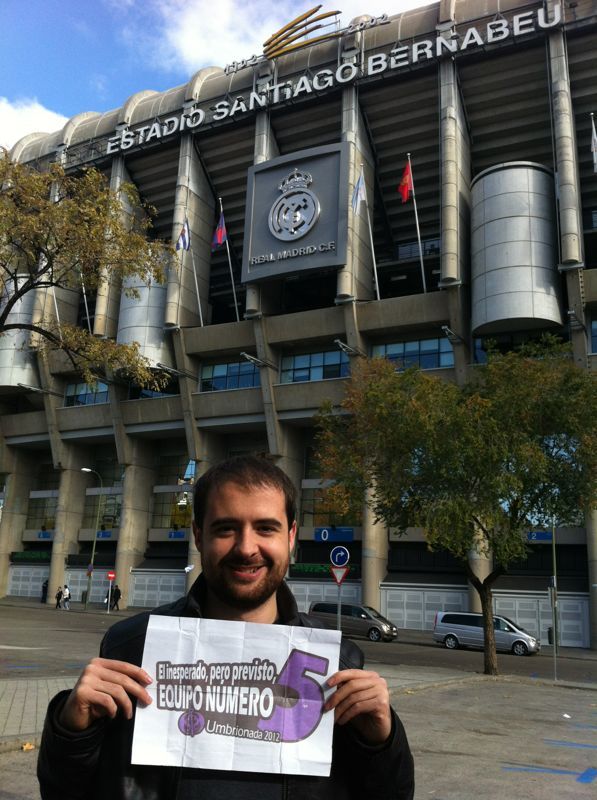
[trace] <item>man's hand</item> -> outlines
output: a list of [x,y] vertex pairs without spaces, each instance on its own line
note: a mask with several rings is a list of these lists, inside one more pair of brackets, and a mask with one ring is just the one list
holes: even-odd
[[151,697],[144,688],[152,682],[151,677],[141,668],[126,662],[95,657],[85,668],[63,707],[59,721],[62,726],[73,731],[84,731],[96,720],[102,717],[114,718],[119,710],[130,720],[133,713],[132,697],[143,703],[148,704],[152,702]]
[[338,688],[325,704],[325,711],[335,709],[335,722],[340,725],[351,722],[360,736],[369,745],[379,745],[385,743],[391,734],[392,723],[388,688],[385,680],[375,672],[354,669],[339,671],[327,680],[328,687]]

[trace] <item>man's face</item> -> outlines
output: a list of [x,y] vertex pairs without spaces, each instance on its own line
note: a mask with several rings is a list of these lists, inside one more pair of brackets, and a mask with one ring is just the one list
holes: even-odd
[[211,492],[208,498],[207,508],[202,529],[194,523],[195,540],[202,557],[202,569],[209,589],[222,606],[232,611],[242,612],[255,610],[275,604],[275,594],[287,571],[290,551],[295,543],[296,523],[289,530],[283,492],[275,487],[265,486],[243,488],[235,483],[229,482]]

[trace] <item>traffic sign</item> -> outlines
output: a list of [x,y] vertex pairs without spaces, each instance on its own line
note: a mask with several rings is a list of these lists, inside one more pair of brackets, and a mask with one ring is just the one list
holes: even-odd
[[115,578],[115,572],[113,571],[109,571],[107,574],[107,578],[109,581],[113,581]]
[[341,542],[350,542],[354,540],[354,529],[351,527],[342,527],[330,526],[328,527],[320,527],[314,528],[314,541],[321,542],[328,542],[332,543]]
[[527,531],[527,541],[532,542],[552,542],[552,531]]
[[348,574],[350,570],[349,566],[338,567],[334,566],[330,566],[330,570],[335,581],[338,586],[340,586]]
[[335,567],[343,567],[347,565],[350,559],[350,554],[347,548],[343,545],[339,545],[332,548],[330,554],[330,558],[331,564]]

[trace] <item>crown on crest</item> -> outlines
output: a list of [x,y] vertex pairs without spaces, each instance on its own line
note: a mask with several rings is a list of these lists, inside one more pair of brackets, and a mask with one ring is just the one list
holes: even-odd
[[312,176],[306,172],[302,172],[295,168],[289,175],[282,180],[278,188],[284,193],[291,190],[306,189],[312,182]]

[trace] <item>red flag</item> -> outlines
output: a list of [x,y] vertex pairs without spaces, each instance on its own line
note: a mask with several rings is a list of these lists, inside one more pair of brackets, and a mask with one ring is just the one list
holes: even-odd
[[407,203],[414,188],[413,185],[410,161],[408,161],[404,169],[402,177],[397,189],[400,194],[402,199],[402,203]]
[[221,246],[227,241],[227,232],[224,218],[224,214],[222,210],[216,229],[215,229],[213,237],[211,250],[214,251]]

